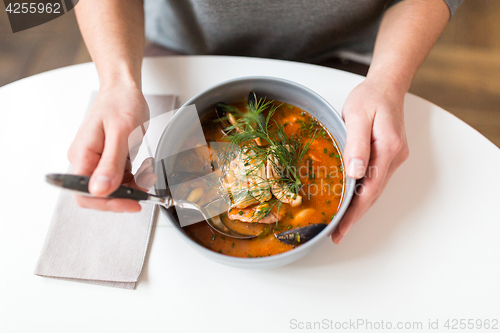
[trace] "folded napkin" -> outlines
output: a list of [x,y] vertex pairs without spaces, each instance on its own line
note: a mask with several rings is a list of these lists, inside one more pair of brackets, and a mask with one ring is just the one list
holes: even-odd
[[[156,206],[144,204],[140,213],[118,213],[97,211],[78,207],[74,201],[73,193],[66,191],[61,191],[49,229],[34,274],[41,276],[73,280],[89,283],[130,289],[134,289],[141,273],[148,248],[151,233],[157,212]],[[174,112],[170,112],[177,106],[177,97],[172,95],[151,95],[146,97],[150,110],[151,120],[145,137],[133,163],[133,170],[138,168],[142,161],[155,151],[161,130]],[[163,123],[160,127],[154,123],[155,117],[161,118]],[[91,99],[91,105],[96,96],[95,92]]]

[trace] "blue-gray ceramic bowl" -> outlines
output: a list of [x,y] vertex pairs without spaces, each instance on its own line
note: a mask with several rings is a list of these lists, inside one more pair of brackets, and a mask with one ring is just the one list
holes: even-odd
[[[200,93],[186,102],[173,117],[161,136],[155,157],[164,156],[172,156],[177,152],[180,142],[186,138],[181,137],[188,134],[187,128],[192,125],[192,118],[186,115],[189,107],[193,111],[192,105],[195,105],[200,118],[213,111],[216,104],[222,101],[228,103],[244,101],[250,91],[254,91],[261,96],[291,104],[305,110],[320,121],[334,137],[341,152],[344,151],[346,140],[346,127],[340,116],[329,103],[315,92],[299,84],[283,79],[271,77],[245,77],[224,82]],[[287,252],[272,256],[255,258],[242,258],[229,256],[212,251],[202,246],[192,239],[178,224],[172,210],[166,210],[162,208],[162,212],[172,221],[175,229],[182,238],[203,255],[217,262],[237,267],[260,269],[279,267],[295,261],[305,256],[316,248],[332,234],[344,214],[352,199],[355,185],[355,180],[347,178],[345,183],[342,203],[338,212],[326,228],[311,240]],[[157,166],[156,171],[159,177],[164,176]]]

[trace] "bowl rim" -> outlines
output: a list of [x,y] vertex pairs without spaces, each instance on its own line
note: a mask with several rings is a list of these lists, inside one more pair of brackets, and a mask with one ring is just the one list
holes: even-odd
[[[356,183],[356,180],[345,175],[346,183],[342,202],[335,216],[323,230],[309,241],[288,251],[280,253],[275,255],[263,257],[234,257],[211,250],[203,246],[187,235],[178,224],[172,223],[175,230],[206,256],[231,262],[237,265],[243,266],[250,263],[260,263],[264,264],[268,262],[281,261],[286,261],[296,256],[299,251],[306,254],[321,242],[321,238],[328,237],[332,234],[344,215],[352,200]],[[311,89],[303,85],[287,79],[269,76],[247,76],[226,80],[216,84],[198,93],[185,102],[177,111],[164,129],[159,139],[154,155],[155,159],[158,155],[160,147],[168,130],[180,115],[183,109],[192,104],[198,98],[211,92],[216,89],[220,89],[226,86],[238,83],[244,82],[267,81],[275,83],[289,85],[302,90],[318,99],[329,108],[335,117],[337,117],[342,128],[347,132],[345,123],[340,115],[330,103],[320,95]],[[167,215],[170,221],[170,217],[165,208],[160,210]],[[340,152],[343,161],[343,152]]]

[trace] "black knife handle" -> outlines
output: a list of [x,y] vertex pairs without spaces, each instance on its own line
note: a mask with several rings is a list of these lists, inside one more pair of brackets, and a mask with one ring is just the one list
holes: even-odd
[[[61,186],[63,188],[88,194],[90,194],[88,188],[90,177],[86,176],[65,174],[60,176],[62,181]],[[138,201],[147,200],[150,194],[139,190],[124,186],[120,186],[117,190],[110,194],[108,197],[124,199],[130,199]]]

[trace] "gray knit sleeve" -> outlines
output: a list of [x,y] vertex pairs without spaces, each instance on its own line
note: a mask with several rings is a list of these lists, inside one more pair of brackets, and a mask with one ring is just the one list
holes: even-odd
[[453,16],[456,11],[463,1],[464,0],[444,0],[446,4],[447,4],[450,11],[450,18]]
[[[458,8],[464,0],[444,0],[448,7],[450,12],[450,19],[451,19]],[[393,0],[390,4],[389,6],[391,6],[399,2],[404,1],[402,0]]]

